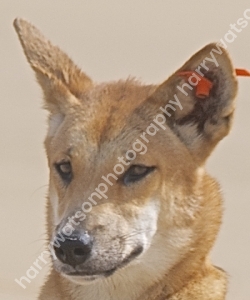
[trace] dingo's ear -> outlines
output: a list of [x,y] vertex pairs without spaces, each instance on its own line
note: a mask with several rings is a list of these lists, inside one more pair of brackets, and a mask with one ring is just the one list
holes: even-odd
[[161,106],[166,118],[168,124],[179,138],[182,140],[199,163],[203,163],[220,139],[227,135],[231,126],[233,113],[235,108],[234,100],[237,90],[237,84],[236,75],[227,52],[218,44],[210,44],[197,53],[185,64],[166,81],[158,87],[156,91],[148,101],[158,105],[158,113]]
[[43,90],[45,97],[45,107],[53,114],[59,114],[57,113],[65,114],[69,106],[80,104],[77,98],[80,98],[82,93],[92,84],[91,80],[74,64],[70,58],[57,47],[53,45],[43,36],[39,30],[25,20],[19,19],[14,20],[14,26],[18,34],[21,43],[28,61],[35,72],[38,80]]

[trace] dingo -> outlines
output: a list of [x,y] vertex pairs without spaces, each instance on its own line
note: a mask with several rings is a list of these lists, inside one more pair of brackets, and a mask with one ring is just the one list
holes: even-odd
[[227,275],[223,270],[212,265],[209,259],[209,253],[214,243],[221,223],[222,213],[222,200],[219,184],[204,171],[204,164],[217,143],[228,134],[231,126],[237,89],[236,73],[225,50],[217,44],[210,44],[197,53],[182,67],[161,85],[143,85],[132,79],[102,84],[96,84],[75,65],[67,55],[48,41],[34,26],[18,18],[14,24],[27,58],[44,92],[45,106],[50,113],[48,133],[45,142],[50,170],[50,179],[47,209],[48,237],[53,255],[53,268],[39,296],[39,300],[216,300],[224,300],[227,288]]

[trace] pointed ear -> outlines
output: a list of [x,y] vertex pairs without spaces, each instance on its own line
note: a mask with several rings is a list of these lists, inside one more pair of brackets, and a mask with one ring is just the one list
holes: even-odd
[[237,86],[236,75],[227,52],[218,44],[210,44],[201,50],[192,57],[176,72],[166,81],[161,85],[157,89],[149,101],[153,101],[165,116],[168,124],[176,134],[189,149],[199,163],[203,163],[220,139],[227,135],[231,126],[233,114],[235,107],[234,99],[237,91]]
[[82,93],[92,85],[90,78],[85,75],[72,61],[70,58],[57,47],[53,45],[43,36],[39,30],[25,20],[19,19],[14,20],[14,26],[18,35],[28,61],[35,72],[38,80],[43,90],[45,97],[45,106],[52,114],[56,114],[60,113],[65,114],[69,107],[79,102],[77,98],[80,98]]

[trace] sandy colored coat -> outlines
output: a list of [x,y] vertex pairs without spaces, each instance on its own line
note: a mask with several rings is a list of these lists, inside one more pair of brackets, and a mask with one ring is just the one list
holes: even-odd
[[[104,84],[96,84],[76,66],[59,48],[52,45],[37,29],[27,22],[19,19],[15,21],[15,26],[27,58],[36,75],[44,93],[45,105],[49,112],[49,128],[45,143],[50,170],[50,181],[47,208],[47,225],[49,242],[55,237],[55,233],[64,226],[67,218],[79,209],[88,196],[98,185],[103,175],[109,174],[117,163],[117,158],[125,155],[136,140],[140,140],[141,150],[136,152],[137,156],[130,165],[123,163],[125,170],[107,191],[106,196],[95,205],[78,227],[92,234],[95,239],[93,254],[80,271],[85,273],[94,280],[90,283],[84,280],[84,276],[76,278],[69,275],[71,268],[56,260],[38,299],[45,300],[224,300],[227,289],[227,276],[223,270],[212,265],[209,259],[209,253],[214,243],[221,223],[222,213],[222,201],[218,184],[205,172],[204,163],[216,145],[230,130],[237,87],[235,73],[227,53],[223,48],[215,44],[210,44],[196,54],[167,80],[158,86],[152,85],[144,86],[134,80],[121,81]],[[196,86],[191,90],[186,86],[187,95],[177,87],[187,83],[187,79],[179,75],[179,71],[195,71],[203,61],[200,72],[214,84],[209,96],[201,99],[195,94]],[[125,176],[132,165],[154,167],[152,172],[136,183],[125,185]],[[66,187],[55,170],[55,165],[62,161],[70,162],[74,178]],[[143,249],[142,253],[125,266],[121,267],[128,256],[139,245]],[[111,268],[116,270],[109,278],[101,275]]]

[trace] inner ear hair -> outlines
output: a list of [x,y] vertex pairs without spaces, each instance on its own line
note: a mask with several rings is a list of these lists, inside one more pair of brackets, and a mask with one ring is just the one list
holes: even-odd
[[[228,54],[225,49],[218,44],[209,44],[193,56],[178,70],[167,80],[162,84],[158,88],[152,97],[155,103],[162,105],[161,109],[165,114],[168,125],[183,142],[200,162],[204,161],[218,142],[227,135],[231,127],[233,114],[235,108],[235,104],[234,100],[237,92],[237,83],[236,74]],[[197,89],[202,79],[207,83],[211,83],[206,93],[201,96]],[[183,76],[183,74],[188,74],[191,76]]]

